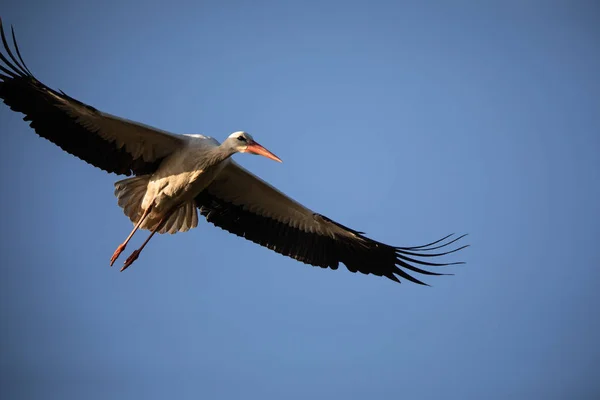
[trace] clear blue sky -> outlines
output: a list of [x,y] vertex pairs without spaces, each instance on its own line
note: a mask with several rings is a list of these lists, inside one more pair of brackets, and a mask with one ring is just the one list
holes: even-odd
[[158,6],[140,2],[48,2],[8,0],[0,11],[6,25],[15,24],[23,55],[30,68],[42,81],[102,110],[179,133],[205,133],[221,140],[234,130],[246,130],[285,161],[281,165],[263,158],[238,155],[236,160],[309,207],[384,242],[404,246],[423,244],[451,232],[468,232],[472,247],[457,256],[468,264],[449,269],[455,276],[427,278],[432,287],[393,283],[385,279],[308,267],[203,223],[193,232],[155,237],[139,259],[125,274],[107,265],[111,254],[132,228],[113,197],[113,182],[119,178],[87,165],[37,136],[16,114],[0,106],[0,156],[2,199],[0,305],[0,396],[9,399],[137,399],[141,398],[276,399],[584,399],[599,398],[600,278],[600,7],[594,1],[396,2],[193,2]]

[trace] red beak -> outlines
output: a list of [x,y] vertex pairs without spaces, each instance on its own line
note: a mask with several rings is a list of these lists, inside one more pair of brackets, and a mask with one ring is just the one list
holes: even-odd
[[282,161],[281,159],[271,152],[255,141],[253,142],[247,146],[246,151],[253,154],[260,155],[273,160],[281,163]]

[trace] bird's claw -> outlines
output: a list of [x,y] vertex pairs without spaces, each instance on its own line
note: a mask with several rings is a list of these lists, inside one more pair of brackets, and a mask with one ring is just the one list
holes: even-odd
[[123,271],[127,268],[139,257],[140,251],[141,250],[137,249],[128,257],[120,271],[122,272]]
[[118,246],[110,260],[110,266],[113,266],[114,263],[120,255],[125,249],[125,244],[122,244]]

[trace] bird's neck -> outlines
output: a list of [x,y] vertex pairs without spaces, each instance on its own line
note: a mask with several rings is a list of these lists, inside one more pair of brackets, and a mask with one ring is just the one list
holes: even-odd
[[212,148],[207,156],[207,160],[212,164],[217,164],[227,159],[233,155],[236,151],[230,147],[223,144],[219,145],[219,146]]

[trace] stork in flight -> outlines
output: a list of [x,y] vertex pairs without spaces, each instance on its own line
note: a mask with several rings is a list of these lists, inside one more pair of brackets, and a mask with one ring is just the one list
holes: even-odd
[[172,233],[188,231],[198,225],[198,213],[216,226],[306,264],[335,270],[341,262],[351,271],[384,276],[397,282],[402,278],[420,284],[425,284],[407,272],[429,275],[445,275],[422,267],[438,267],[462,263],[438,263],[427,260],[455,252],[467,246],[447,250],[448,246],[463,238],[450,235],[426,245],[411,247],[393,247],[368,238],[362,233],[344,226],[299,204],[230,159],[236,153],[258,154],[281,163],[279,158],[259,144],[246,132],[234,132],[221,145],[213,138],[201,135],[178,135],[102,112],[59,91],[51,89],[35,78],[22,59],[12,27],[13,53],[8,43],[0,19],[0,31],[5,53],[0,52],[0,97],[12,110],[22,113],[38,135],[54,143],[67,152],[107,172],[119,175],[134,176],[115,182],[115,194],[125,214],[134,223],[134,228],[124,242],[117,247],[110,261],[112,266],[138,229],[150,230],[150,236],[125,261],[121,271],[132,264],[155,233]]

